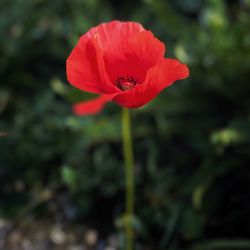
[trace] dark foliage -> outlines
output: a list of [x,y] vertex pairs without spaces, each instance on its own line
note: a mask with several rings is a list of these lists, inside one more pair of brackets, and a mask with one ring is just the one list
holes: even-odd
[[14,219],[31,213],[38,219],[44,217],[60,218],[65,221],[87,224],[98,229],[104,237],[114,231],[119,231],[122,219],[124,187],[123,165],[121,145],[120,108],[110,103],[100,115],[88,117],[75,117],[71,111],[71,103],[93,96],[76,90],[67,83],[65,73],[65,60],[81,34],[100,22],[116,19],[139,21],[167,44],[168,57],[175,57],[189,65],[191,73],[190,79],[177,83],[160,94],[158,98],[145,107],[133,111],[133,131],[136,160],[136,184],[137,188],[136,219],[138,249],[145,245],[152,249],[231,249],[250,248],[250,242],[243,240],[249,238],[250,224],[250,173],[249,169],[250,161],[250,33],[250,5],[248,0],[236,1],[199,0],[181,1],[147,0],[143,1],[57,0],[50,1],[36,0],[1,0],[0,7],[0,156],[0,217]]

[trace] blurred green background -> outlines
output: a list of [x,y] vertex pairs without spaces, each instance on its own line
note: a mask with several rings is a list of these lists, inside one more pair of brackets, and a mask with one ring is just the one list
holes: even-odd
[[[1,0],[0,5],[0,197],[0,249],[66,249],[73,250],[90,249],[107,250],[122,249],[124,235],[121,217],[124,210],[124,175],[121,140],[120,107],[113,103],[108,104],[102,113],[96,116],[76,117],[71,110],[72,103],[92,97],[75,89],[67,83],[65,72],[65,60],[81,35],[94,25],[115,19],[140,22],[167,45],[167,57],[176,58],[189,65],[191,74],[188,80],[178,82],[160,94],[154,101],[132,113],[134,145],[136,160],[136,250],[149,250],[167,249],[176,250],[250,249],[250,65],[250,0],[244,0],[174,0],[110,1],[94,0]],[[38,239],[31,232],[40,232],[43,236]],[[74,240],[69,241],[69,231]],[[43,231],[50,232],[48,237]],[[43,248],[37,246],[44,243]],[[80,232],[81,236],[74,236]]]

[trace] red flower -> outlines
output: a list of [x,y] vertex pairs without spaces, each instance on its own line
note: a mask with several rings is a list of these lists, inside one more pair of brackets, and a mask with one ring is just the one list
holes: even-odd
[[74,106],[74,110],[77,115],[93,114],[101,111],[105,103],[112,100],[124,107],[129,108],[136,108],[145,104],[154,98],[165,88],[171,85],[174,81],[186,78],[189,74],[189,70],[187,66],[174,59],[168,59],[164,58],[165,48],[164,44],[157,39],[151,32],[144,29],[139,23],[129,22],[112,21],[92,28],[79,39],[78,43],[69,56],[66,64],[68,81],[74,86],[84,91],[100,94],[100,97],[86,102],[79,103]]

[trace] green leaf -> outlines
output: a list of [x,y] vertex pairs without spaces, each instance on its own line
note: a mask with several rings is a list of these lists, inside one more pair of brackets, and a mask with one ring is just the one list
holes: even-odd
[[63,166],[61,172],[62,179],[65,184],[72,190],[74,190],[76,188],[77,178],[77,174],[71,167],[67,166]]

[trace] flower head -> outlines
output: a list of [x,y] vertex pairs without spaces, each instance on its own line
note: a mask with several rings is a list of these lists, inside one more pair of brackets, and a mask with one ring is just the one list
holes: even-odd
[[100,112],[106,102],[113,101],[126,108],[136,108],[142,106],[150,101],[160,93],[165,88],[169,86],[178,80],[188,77],[189,73],[188,67],[177,60],[164,58],[165,50],[164,44],[160,41],[149,31],[144,29],[139,23],[129,22],[111,21],[92,28],[86,33],[81,36],[77,44],[69,56],[66,65],[68,81],[74,86],[82,90],[100,95],[100,97],[80,103],[76,104],[74,108],[75,113],[79,115],[92,114]]

